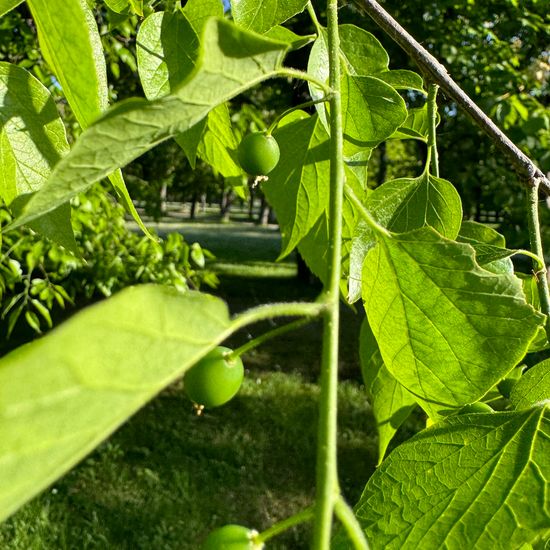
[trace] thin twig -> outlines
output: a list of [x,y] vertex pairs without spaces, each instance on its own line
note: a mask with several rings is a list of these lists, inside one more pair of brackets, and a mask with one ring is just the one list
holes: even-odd
[[399,45],[416,63],[424,74],[432,81],[440,86],[442,90],[460,106],[493,141],[498,148],[504,153],[511,163],[522,181],[528,187],[539,186],[545,194],[550,196],[550,181],[544,174],[495,124],[458,85],[449,75],[445,67],[432,55],[424,48],[402,27],[374,0],[361,0],[360,5],[379,27]]

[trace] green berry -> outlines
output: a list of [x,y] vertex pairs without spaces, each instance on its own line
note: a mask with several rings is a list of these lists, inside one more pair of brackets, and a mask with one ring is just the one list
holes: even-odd
[[278,144],[274,137],[261,132],[247,134],[241,142],[238,148],[238,156],[239,162],[244,171],[251,175],[259,176],[269,174],[275,167],[278,163],[280,156],[280,152]]
[[189,398],[197,404],[206,407],[216,407],[222,405],[235,396],[243,382],[244,370],[242,361],[239,356],[228,361],[227,356],[233,350],[220,346],[210,352],[186,372],[183,379],[185,391]]
[[227,525],[213,531],[209,534],[202,547],[202,550],[261,550],[264,544],[255,544],[252,539],[256,532],[240,525]]

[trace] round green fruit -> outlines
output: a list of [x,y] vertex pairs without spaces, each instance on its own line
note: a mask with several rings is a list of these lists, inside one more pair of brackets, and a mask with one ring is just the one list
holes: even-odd
[[235,396],[243,382],[244,370],[242,361],[239,356],[228,361],[227,356],[233,350],[220,346],[210,352],[186,372],[183,379],[185,391],[189,398],[197,404],[210,408],[222,405]]
[[490,406],[485,403],[481,402],[476,402],[471,404],[465,405],[459,412],[459,414],[486,413],[493,413],[494,411]]
[[280,157],[280,152],[278,144],[274,137],[261,132],[258,132],[249,134],[243,138],[238,148],[238,157],[240,165],[248,174],[258,176],[269,174],[276,166]]
[[227,525],[213,531],[209,534],[202,547],[202,550],[259,550],[264,547],[262,544],[258,545],[253,542],[253,537],[256,532],[240,525]]

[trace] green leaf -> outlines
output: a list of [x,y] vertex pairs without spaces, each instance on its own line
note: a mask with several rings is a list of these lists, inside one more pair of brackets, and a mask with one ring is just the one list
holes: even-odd
[[513,387],[510,397],[512,403],[515,409],[526,409],[544,402],[550,405],[550,359],[547,359],[528,369]]
[[230,327],[227,309],[222,300],[203,294],[191,292],[182,295],[171,289],[151,285],[126,289],[112,298],[82,311],[41,339],[17,349],[0,359],[0,520],[4,519],[73,466],[164,387],[175,380],[226,336]]
[[296,50],[301,48],[312,42],[316,39],[316,35],[309,35],[301,36],[282,26],[275,26],[264,34],[267,37],[284,42],[289,44],[291,50]]
[[548,498],[550,471],[550,409],[539,407],[531,410],[488,414],[470,414],[452,417],[420,433],[394,450],[368,482],[356,508],[356,515],[365,530],[373,549],[416,550],[420,548],[480,548],[518,548],[524,543],[532,543],[550,533],[550,502]]
[[291,252],[300,241],[313,227],[328,204],[329,150],[328,136],[316,115],[311,117],[300,111],[294,111],[283,119],[273,134],[279,145],[281,155],[279,163],[270,174],[268,181],[262,184],[265,195],[275,210],[280,227],[282,238],[282,250],[279,258],[283,258]]
[[24,1],[22,0],[0,0],[0,17],[4,15],[16,7]]
[[[27,0],[37,27],[40,49],[62,87],[63,92],[81,127],[85,129],[108,108],[108,90],[105,60],[101,40],[95,19],[85,0],[57,3],[46,0]],[[121,172],[115,170],[101,177],[108,176],[117,194],[138,225],[148,237],[154,239],[145,226],[131,200]]]
[[121,14],[127,11],[129,7],[129,0],[104,0],[107,7],[111,10],[116,13]]
[[108,92],[105,61],[100,37],[94,17],[84,0],[76,0],[68,2],[52,2],[48,0],[27,0],[28,4],[37,27],[40,48],[45,59],[52,69],[80,125],[85,129],[108,107]]
[[404,100],[391,86],[374,77],[354,76],[344,75],[342,79],[342,102],[344,133],[345,138],[353,142],[370,143],[378,143],[390,137],[395,131],[407,119],[407,112]]
[[195,30],[197,34],[200,34],[209,17],[216,17],[223,18],[224,12],[222,0],[188,0],[185,5],[182,11]]
[[0,196],[8,204],[19,194],[34,192],[43,186],[50,174],[52,168],[69,149],[64,126],[59,116],[55,103],[47,89],[35,78],[25,70],[12,64],[0,61]]
[[416,405],[415,399],[394,377],[385,366],[377,344],[367,319],[364,319],[361,327],[359,352],[360,356],[362,375],[377,424],[378,433],[379,465],[383,460],[389,443],[401,425],[408,417]]
[[195,69],[199,54],[199,40],[193,28],[181,10],[172,13],[168,12],[156,12],[147,17],[140,26],[136,41],[136,52],[139,75],[145,95],[150,101],[167,95],[175,91]]
[[235,159],[237,146],[237,142],[233,132],[229,110],[225,103],[218,106],[209,112],[207,119],[207,124],[197,149],[198,155],[212,166],[217,171],[226,178],[237,177],[245,174]]
[[231,5],[231,9],[233,17],[236,23],[244,28],[253,30],[259,33],[264,33],[273,27],[282,23],[304,10],[307,4],[308,0],[232,0]]
[[511,274],[495,275],[476,265],[474,251],[470,246],[445,239],[429,227],[408,233],[379,236],[378,245],[368,252],[363,269],[363,297],[369,322],[378,342],[386,366],[399,382],[415,395],[427,401],[451,407],[458,407],[478,400],[514,367],[525,354],[545,318],[526,303],[519,280]]
[[395,89],[412,90],[418,91],[425,94],[422,77],[413,71],[397,69],[399,70],[389,70],[380,72],[373,75],[387,83]]
[[[71,207],[69,203],[65,203],[50,212],[28,223],[27,226],[34,231],[44,236],[61,245],[78,257],[80,257],[80,252],[76,243],[71,221]],[[30,194],[21,194],[10,204],[10,208],[15,216],[19,214],[32,195]]]
[[408,114],[405,121],[390,137],[390,139],[417,139],[427,143],[430,123],[427,112],[427,104],[420,108],[412,108],[408,110]]
[[274,75],[281,64],[287,45],[240,30],[229,21],[212,19],[206,24],[201,46],[203,50],[201,65],[192,78],[188,80],[173,94],[154,101],[135,98],[117,104],[79,137],[70,153],[58,164],[42,191],[32,198],[22,216],[10,227],[16,227],[56,207],[87,188],[108,174],[130,162],[159,143],[190,128],[204,118],[211,109],[256,84]]
[[[446,180],[431,175],[426,172],[417,178],[403,178],[389,181],[378,187],[368,195],[365,205],[376,221],[388,229],[396,233],[401,233],[427,226],[432,227],[442,235],[450,239],[455,239],[461,226],[462,216],[462,208],[460,196],[452,184]],[[364,221],[360,221],[353,236],[351,251],[351,259],[349,289],[349,301],[353,303],[359,299],[361,294],[361,282],[364,259],[369,250],[375,246],[377,238],[374,232]]]
[[456,241],[470,244],[474,249],[476,253],[476,261],[479,265],[492,272],[497,273],[514,273],[514,268],[510,256],[514,255],[518,251],[505,249],[505,238],[493,229],[487,226],[473,221],[464,220]]

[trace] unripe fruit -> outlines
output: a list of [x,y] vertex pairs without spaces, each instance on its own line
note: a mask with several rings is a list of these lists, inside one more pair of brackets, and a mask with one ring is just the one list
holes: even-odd
[[183,379],[185,391],[189,398],[197,404],[206,407],[217,407],[229,401],[239,391],[244,375],[244,369],[242,361],[238,356],[229,361],[226,356],[233,350],[220,346],[210,352],[186,372]]
[[240,525],[227,525],[213,531],[209,534],[202,547],[202,550],[261,550],[264,544],[254,544],[252,539],[256,532]]
[[261,132],[255,132],[244,137],[238,148],[238,156],[239,162],[244,171],[251,175],[258,176],[269,174],[276,166],[280,157],[280,152],[278,144],[274,137]]

